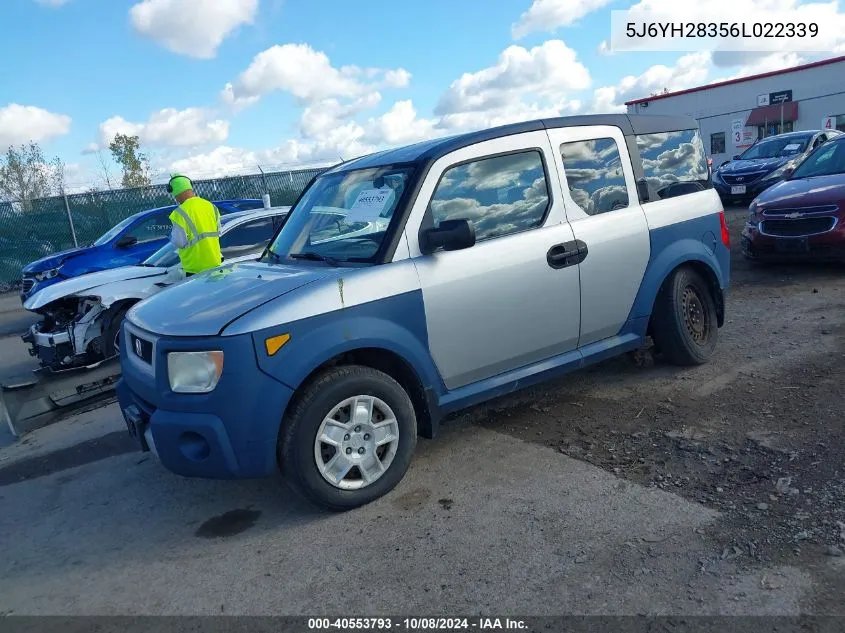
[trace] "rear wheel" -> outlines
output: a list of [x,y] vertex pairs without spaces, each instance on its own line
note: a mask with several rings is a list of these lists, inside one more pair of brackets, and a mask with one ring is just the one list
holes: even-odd
[[652,327],[652,336],[658,349],[671,363],[684,366],[699,365],[707,362],[714,352],[718,337],[717,309],[711,288],[699,274],[690,268],[679,268],[664,283],[655,302]]
[[316,504],[335,511],[349,510],[371,502],[390,492],[404,476],[410,464],[416,444],[417,430],[414,408],[408,395],[400,385],[388,375],[368,367],[349,366],[330,369],[311,382],[296,399],[284,424],[280,449],[282,470],[286,479],[296,491]]

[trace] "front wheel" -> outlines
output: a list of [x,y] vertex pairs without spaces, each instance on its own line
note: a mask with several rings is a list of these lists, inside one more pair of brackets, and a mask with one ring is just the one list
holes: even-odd
[[113,311],[103,334],[103,351],[105,360],[120,354],[120,337],[121,327],[126,314],[131,306],[126,305]]
[[673,364],[684,366],[698,365],[706,363],[715,351],[718,335],[717,309],[711,288],[697,272],[689,268],[680,268],[666,280],[657,297],[653,313],[652,336],[658,349]]
[[367,367],[346,366],[327,370],[310,383],[297,397],[285,421],[281,439],[280,454],[283,475],[295,490],[316,504],[337,511],[348,510],[370,503],[391,491],[404,476],[410,464],[416,444],[417,426],[413,405],[406,391],[387,374]]

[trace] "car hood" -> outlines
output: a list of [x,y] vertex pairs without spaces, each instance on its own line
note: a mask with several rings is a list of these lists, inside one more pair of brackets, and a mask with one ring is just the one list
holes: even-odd
[[41,259],[32,262],[23,267],[23,273],[37,273],[57,268],[69,259],[73,257],[77,257],[91,252],[97,250],[97,247],[88,247],[74,248],[52,254]]
[[136,266],[126,266],[87,274],[59,282],[40,290],[33,295],[23,304],[27,310],[36,310],[62,298],[90,291],[92,295],[96,293],[96,288],[109,283],[147,277],[154,277],[166,274],[167,268]]
[[763,171],[770,172],[799,156],[797,154],[787,156],[765,159],[739,160],[735,160],[723,166],[718,170],[720,174],[729,175],[739,175]]
[[273,265],[255,262],[243,262],[221,267],[192,277],[137,304],[127,314],[128,319],[139,327],[156,334],[168,336],[210,336],[220,334],[229,323],[268,302],[305,285],[329,276],[340,274],[341,269],[283,265]]
[[845,209],[845,174],[834,174],[836,175],[814,177],[780,182],[762,193],[757,199],[757,205],[766,209],[793,207],[797,208],[837,204],[841,209]]

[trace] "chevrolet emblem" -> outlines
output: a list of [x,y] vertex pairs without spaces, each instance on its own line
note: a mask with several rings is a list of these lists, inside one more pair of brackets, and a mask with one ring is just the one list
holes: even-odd
[[789,214],[785,215],[785,218],[790,219],[795,219],[799,218],[803,216],[803,214],[798,212],[794,212]]

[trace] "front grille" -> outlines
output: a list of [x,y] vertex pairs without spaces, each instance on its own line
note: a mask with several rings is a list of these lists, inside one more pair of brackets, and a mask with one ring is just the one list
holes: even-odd
[[131,348],[127,352],[135,355],[148,364],[152,364],[153,346],[152,342],[145,340],[133,334],[130,336]]
[[35,280],[31,278],[24,278],[22,281],[22,289],[24,293],[31,291],[35,284]]
[[824,214],[827,215],[838,213],[839,207],[834,204],[829,205],[824,205],[809,207],[797,207],[777,209],[765,209],[762,214],[767,217],[783,217],[795,214],[799,214],[803,216]]
[[722,175],[722,178],[726,184],[735,185],[747,185],[752,183],[767,172],[754,172],[740,175]]
[[790,219],[778,219],[764,220],[761,224],[760,229],[762,233],[773,236],[782,237],[799,237],[822,233],[829,231],[834,227],[836,220],[831,217],[812,217],[814,218]]

